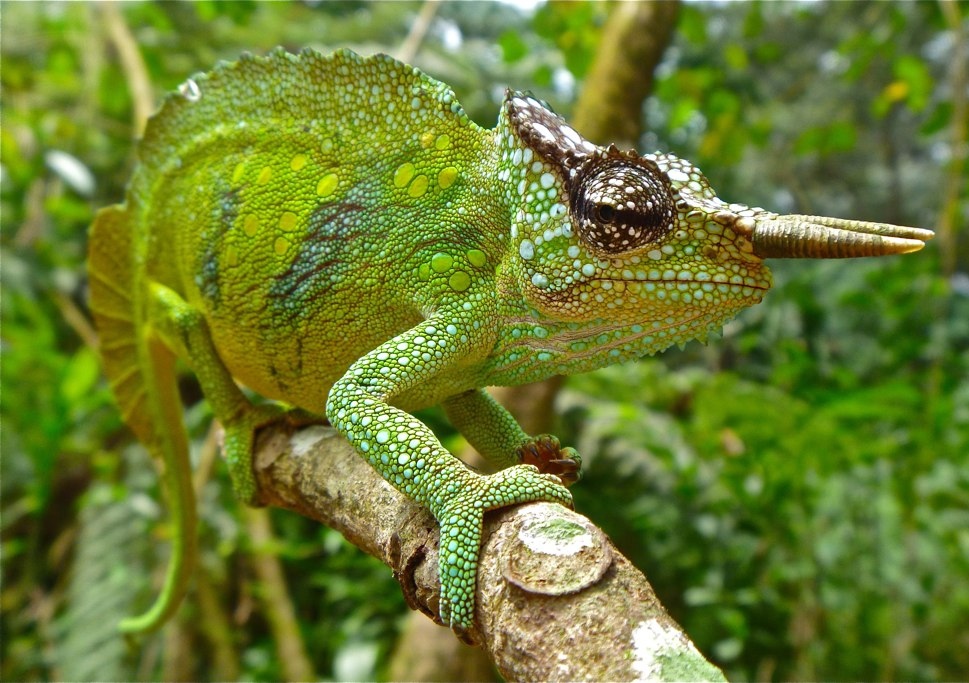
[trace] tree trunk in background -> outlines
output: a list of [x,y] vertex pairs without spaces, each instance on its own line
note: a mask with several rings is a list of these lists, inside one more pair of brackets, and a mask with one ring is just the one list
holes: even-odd
[[614,6],[605,25],[596,56],[584,80],[582,90],[570,121],[571,125],[586,138],[598,144],[612,143],[635,146],[642,131],[642,104],[652,90],[655,69],[672,37],[679,9],[679,1],[656,2],[620,2]]
[[466,683],[485,683],[502,680],[483,648],[466,645],[453,635],[451,630],[432,621],[420,612],[412,611],[409,615],[395,649],[387,675],[390,681],[419,681],[427,683],[454,681],[462,681]]
[[[642,105],[652,88],[654,71],[672,37],[680,2],[671,0],[667,2],[621,2],[614,5],[604,27],[595,59],[585,79],[579,99],[569,122],[584,136],[595,143],[613,142],[626,146],[635,145],[642,130]],[[413,611],[397,645],[390,671],[391,680],[498,680],[484,649],[469,647],[454,637],[449,630],[432,623],[422,614]],[[523,386],[494,388],[490,391],[518,420],[527,433],[536,434],[548,432],[552,426],[554,400],[563,382],[563,377],[553,377],[546,381]],[[482,462],[472,449],[468,448],[462,456],[467,462]]]

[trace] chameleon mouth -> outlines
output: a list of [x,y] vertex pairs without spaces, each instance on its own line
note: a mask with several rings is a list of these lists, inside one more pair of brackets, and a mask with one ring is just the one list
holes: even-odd
[[[547,374],[571,374],[593,370],[608,365],[658,353],[676,344],[682,345],[693,339],[704,341],[711,332],[719,330],[723,323],[752,302],[736,299],[730,307],[711,306],[695,310],[692,315],[666,317],[650,321],[634,322],[597,321],[593,323],[568,325],[545,335],[523,335],[507,350],[522,349],[499,368],[502,373],[514,372],[533,364],[550,362],[552,367]],[[568,368],[555,369],[556,357],[568,359]],[[530,322],[523,319],[520,323]]]
[[759,302],[771,287],[770,275],[762,270],[757,276],[719,273],[699,277],[695,274],[682,274],[671,277],[666,274],[658,278],[623,277],[619,278],[597,278],[592,281],[600,294],[595,295],[597,303],[605,303],[607,296],[617,315],[625,322],[642,318],[642,310],[663,308],[667,305],[682,307],[742,308]]
[[[670,321],[670,325],[710,313],[711,317],[723,319],[743,308],[759,303],[771,286],[771,276],[765,268],[754,268],[743,274],[735,273],[676,270],[628,271],[610,276],[598,276],[561,290],[533,290],[532,302],[549,322],[554,321],[559,334],[570,334],[570,340],[579,336],[598,335],[601,327],[606,331],[633,325],[651,325],[655,321]],[[534,318],[510,321],[513,326],[533,324]],[[588,332],[594,325],[596,332]]]
[[770,283],[761,281],[751,277],[714,275],[705,279],[697,277],[677,277],[673,278],[665,277],[654,279],[649,278],[643,279],[633,277],[611,278],[600,277],[593,281],[600,283],[609,283],[612,288],[629,289],[635,284],[642,285],[667,286],[673,284],[684,287],[683,291],[689,291],[697,289],[704,291],[711,291],[718,289],[725,293],[729,291],[735,292],[743,289],[758,290],[766,292],[770,289]]

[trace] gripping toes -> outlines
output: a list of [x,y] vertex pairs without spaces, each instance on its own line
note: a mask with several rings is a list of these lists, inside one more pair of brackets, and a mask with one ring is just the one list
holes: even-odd
[[232,416],[222,418],[225,434],[223,448],[233,485],[234,491],[238,499],[248,504],[256,504],[258,500],[258,493],[252,468],[256,440],[259,431],[273,424],[283,424],[291,429],[321,422],[321,418],[317,417],[298,409],[286,409],[274,404],[266,404],[256,405],[246,404],[244,408]]
[[558,476],[564,485],[569,486],[575,483],[581,477],[581,457],[576,450],[570,447],[563,448],[556,437],[548,434],[544,434],[535,437],[518,449],[518,455],[520,462],[536,466],[541,472]]
[[442,623],[452,628],[465,630],[470,627],[473,616],[476,571],[480,544],[483,510],[472,506],[455,506],[453,510],[447,510],[440,521],[439,575],[441,584],[440,615]]
[[484,478],[482,491],[479,500],[484,509],[491,509],[519,503],[538,501],[557,502],[572,508],[572,496],[559,477],[553,474],[540,471],[538,467],[531,464],[523,464],[506,468]]
[[484,511],[521,503],[539,501],[556,502],[572,508],[572,496],[556,476],[542,473],[533,465],[517,465],[478,479],[477,486],[462,491],[445,507],[439,518],[441,536],[439,560],[439,572],[441,584],[440,615],[443,623],[455,629],[469,629],[473,619],[476,577],[481,541],[483,515]]

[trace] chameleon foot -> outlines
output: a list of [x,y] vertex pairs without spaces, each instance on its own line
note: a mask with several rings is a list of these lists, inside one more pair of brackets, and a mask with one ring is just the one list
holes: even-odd
[[491,475],[478,477],[474,485],[457,491],[452,499],[444,505],[438,518],[440,529],[439,573],[441,582],[440,615],[442,623],[456,630],[467,630],[472,624],[474,613],[476,576],[480,550],[483,516],[485,511],[520,503],[539,501],[556,502],[572,508],[572,496],[556,476],[539,472],[533,465],[516,465]]
[[256,442],[259,432],[272,425],[281,425],[290,431],[309,424],[322,423],[324,419],[300,409],[288,408],[271,404],[248,405],[248,406],[231,419],[223,421],[225,435],[223,443],[223,451],[229,469],[234,491],[237,498],[249,505],[258,505],[258,493],[252,468],[252,462]]
[[570,447],[563,448],[556,437],[548,434],[544,434],[535,437],[517,450],[520,463],[536,466],[542,473],[555,475],[560,478],[565,486],[570,486],[578,481],[581,476],[581,457],[576,450]]

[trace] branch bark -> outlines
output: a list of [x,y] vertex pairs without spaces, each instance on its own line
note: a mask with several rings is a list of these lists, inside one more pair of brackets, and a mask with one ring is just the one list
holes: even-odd
[[[478,579],[476,625],[464,637],[484,647],[507,680],[725,680],[721,671],[706,661],[662,607],[645,578],[588,519],[557,505],[535,503],[495,511],[486,515]],[[340,531],[351,542],[391,567],[410,605],[435,619],[438,612],[438,529],[432,515],[389,485],[331,427],[311,426],[292,432],[273,424],[260,434],[254,462],[262,503],[295,511]]]

